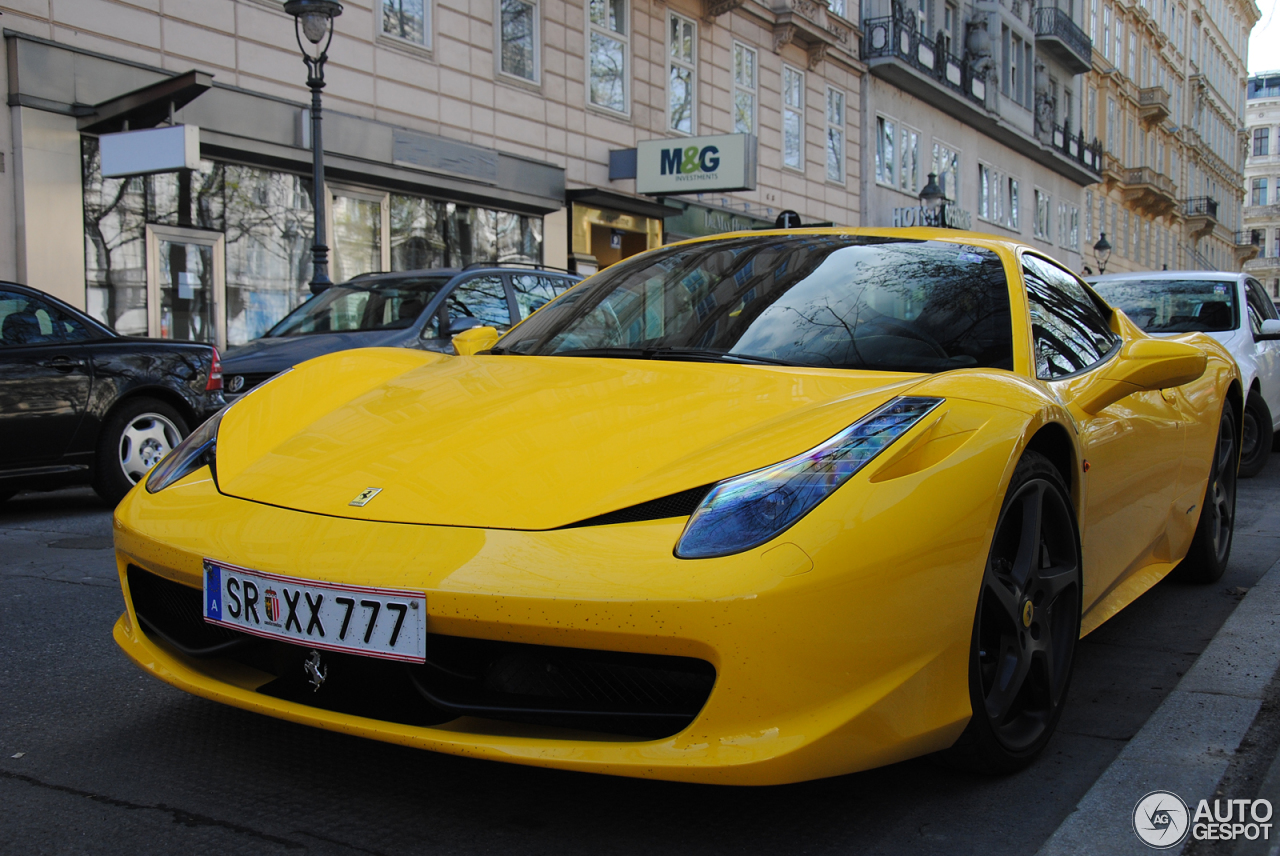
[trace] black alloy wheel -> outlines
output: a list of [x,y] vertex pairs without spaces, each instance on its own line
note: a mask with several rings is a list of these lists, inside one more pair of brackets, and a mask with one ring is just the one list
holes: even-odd
[[1230,555],[1233,539],[1236,505],[1237,473],[1240,463],[1233,407],[1226,405],[1221,418],[1209,475],[1209,479],[1196,530],[1187,555],[1174,571],[1174,576],[1181,581],[1205,584],[1216,582],[1225,571]]
[[1272,420],[1269,408],[1260,393],[1254,390],[1249,392],[1242,418],[1242,433],[1239,472],[1239,478],[1250,478],[1258,474],[1264,467],[1270,455],[1273,443]]
[[1074,511],[1067,490],[1056,468],[1043,455],[1028,451],[1017,466],[999,518],[979,595],[971,646],[969,680],[973,714],[966,730],[950,752],[952,759],[969,768],[991,773],[1009,773],[1024,767],[1042,750],[1052,735],[1065,703],[1080,626],[1081,586],[1081,552]]

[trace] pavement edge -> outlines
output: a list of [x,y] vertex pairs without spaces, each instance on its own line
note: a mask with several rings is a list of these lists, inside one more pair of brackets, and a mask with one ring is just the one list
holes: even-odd
[[[1139,798],[1153,790],[1168,790],[1180,795],[1193,811],[1198,800],[1211,797],[1260,708],[1270,682],[1280,666],[1280,560],[1271,567],[1248,592],[1179,683],[1039,850],[1036,856],[1082,856],[1153,853],[1132,831],[1132,812]],[[1187,842],[1164,852],[1180,853]]]

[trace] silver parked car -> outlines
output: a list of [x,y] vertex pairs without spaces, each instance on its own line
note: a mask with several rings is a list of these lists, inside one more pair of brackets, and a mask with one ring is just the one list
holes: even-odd
[[1091,285],[1108,303],[1123,310],[1131,320],[1151,335],[1170,336],[1190,332],[1204,332],[1223,343],[1232,353],[1240,367],[1242,381],[1248,391],[1244,414],[1240,476],[1251,477],[1262,469],[1272,449],[1274,431],[1280,427],[1280,314],[1259,281],[1244,273],[1205,271],[1165,271],[1118,274],[1087,278]]

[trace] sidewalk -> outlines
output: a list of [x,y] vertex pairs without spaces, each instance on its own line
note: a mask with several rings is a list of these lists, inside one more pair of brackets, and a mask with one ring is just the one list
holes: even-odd
[[[1154,790],[1172,791],[1185,801],[1193,814],[1200,799],[1214,799],[1216,788],[1228,777],[1222,799],[1268,798],[1280,810],[1280,762],[1275,762],[1277,716],[1271,703],[1259,718],[1280,666],[1280,565],[1278,561],[1252,587],[1189,671],[1038,852],[1038,856],[1116,856],[1120,854],[1183,853],[1234,853],[1240,856],[1280,856],[1280,816],[1274,817],[1271,840],[1233,844],[1187,840],[1177,848],[1157,852],[1143,843],[1132,830],[1132,814],[1139,799]],[[1234,774],[1251,746],[1266,747],[1270,757],[1247,759],[1260,771],[1269,769],[1260,793],[1257,778]]]

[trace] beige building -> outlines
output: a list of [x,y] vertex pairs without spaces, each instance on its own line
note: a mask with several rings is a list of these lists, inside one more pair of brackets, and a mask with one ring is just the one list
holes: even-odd
[[1280,299],[1280,70],[1251,76],[1248,82],[1246,117],[1246,136],[1247,152],[1243,188],[1244,192],[1243,231],[1240,242],[1245,258],[1244,269],[1263,283],[1274,299]]
[[1103,231],[1114,249],[1106,272],[1176,269],[1238,270],[1249,251],[1240,242],[1244,158],[1245,60],[1249,32],[1261,15],[1253,0],[1084,0],[1095,50],[1087,91],[1086,134],[1100,138],[1104,146],[1103,181],[1086,192],[1086,242],[1092,245]]
[[[799,212],[805,222],[860,223],[862,65],[854,7],[795,0],[350,0],[336,23],[324,88],[325,195],[333,280],[375,270],[411,269],[500,259],[536,261],[587,271],[671,238],[770,224],[784,208]],[[311,209],[308,92],[292,19],[272,0],[13,0],[1,4],[9,117],[0,123],[0,276],[48,290],[128,333],[203,339],[230,346],[254,338],[308,294]],[[638,195],[631,178],[611,178],[611,154],[650,139],[749,134],[756,171],[755,189],[656,199]],[[199,168],[127,178],[103,177],[98,136],[170,121],[200,127]]]

